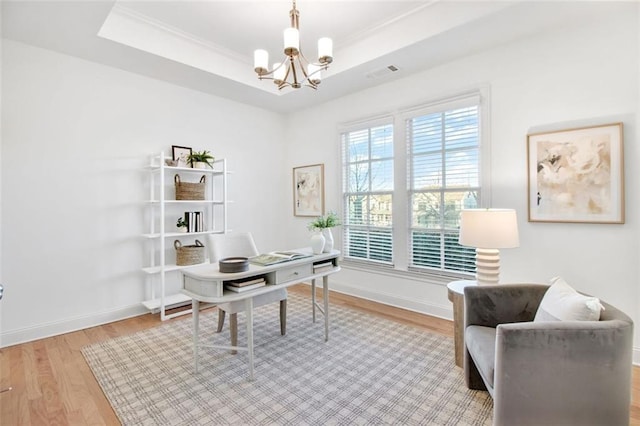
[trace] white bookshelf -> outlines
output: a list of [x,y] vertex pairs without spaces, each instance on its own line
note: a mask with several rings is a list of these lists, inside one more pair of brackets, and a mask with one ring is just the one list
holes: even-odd
[[[146,204],[147,212],[148,232],[142,235],[146,245],[147,259],[142,269],[146,277],[147,299],[142,304],[152,312],[158,312],[163,321],[170,318],[190,312],[189,310],[168,314],[167,310],[190,303],[191,299],[180,293],[180,270],[194,265],[183,266],[175,264],[174,240],[178,240],[184,245],[193,244],[197,238],[205,245],[205,263],[207,263],[207,234],[227,233],[227,178],[228,172],[225,158],[213,161],[213,168],[199,169],[167,166],[165,160],[169,159],[163,152],[152,156],[148,168],[149,190],[149,198]],[[174,178],[177,173],[182,182],[197,182],[204,174],[205,178],[205,193],[204,200],[176,200]],[[202,224],[204,229],[197,232],[180,232],[176,225],[177,218],[184,217],[185,211],[201,211],[203,216]]]

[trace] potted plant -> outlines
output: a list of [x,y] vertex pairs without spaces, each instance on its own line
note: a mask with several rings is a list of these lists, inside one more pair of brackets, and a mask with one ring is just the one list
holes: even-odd
[[177,219],[176,225],[177,227],[180,232],[187,232],[188,230],[188,225],[186,221],[181,217]]
[[[316,234],[322,235],[324,239],[324,246],[321,252],[330,252],[333,248],[334,243],[333,236],[330,229],[340,225],[339,219],[336,213],[331,211],[325,216],[320,216],[309,223],[308,228],[313,231],[317,231]],[[314,235],[312,238],[312,248],[316,253],[315,244],[319,245],[318,238]]]
[[209,151],[204,150],[202,151],[196,151],[191,153],[187,158],[188,162],[191,163],[193,168],[198,168],[202,169],[208,167],[213,168],[213,162],[215,157],[211,155]]
[[339,225],[339,219],[336,213],[330,212],[325,216],[320,216],[316,218],[311,222],[309,223],[308,228],[311,230],[319,230],[321,231],[325,229],[334,227]]

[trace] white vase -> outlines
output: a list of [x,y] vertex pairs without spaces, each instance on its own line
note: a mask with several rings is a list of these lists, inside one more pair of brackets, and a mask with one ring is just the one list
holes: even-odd
[[334,241],[332,233],[330,228],[325,228],[323,231],[323,235],[325,239],[325,243],[324,245],[323,252],[327,253],[332,251],[334,245]]
[[205,162],[193,162],[192,164],[193,168],[200,169],[204,169],[208,168],[208,164]]
[[322,253],[325,245],[325,237],[319,232],[314,232],[312,236],[311,237],[311,245],[312,251],[314,254],[318,254]]

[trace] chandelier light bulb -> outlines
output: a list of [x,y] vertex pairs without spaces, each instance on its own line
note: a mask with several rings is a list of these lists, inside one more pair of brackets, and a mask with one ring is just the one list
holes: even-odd
[[318,61],[323,64],[328,64],[332,62],[333,56],[333,51],[332,53],[333,48],[332,39],[325,37],[318,39]]
[[254,51],[254,71],[260,75],[267,73],[268,69],[268,63],[269,55],[267,51],[262,49],[258,49]]
[[288,28],[284,30],[284,53],[289,56],[294,56],[298,54],[299,50],[299,33],[298,29],[294,28]]

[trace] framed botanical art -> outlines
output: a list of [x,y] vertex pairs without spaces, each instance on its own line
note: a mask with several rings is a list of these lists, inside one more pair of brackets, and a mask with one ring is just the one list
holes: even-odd
[[173,160],[177,160],[177,167],[191,167],[190,163],[188,159],[192,152],[192,148],[188,147],[178,146],[173,145],[172,150]]
[[613,123],[603,125],[531,134],[527,135],[528,163],[528,221],[533,222],[615,223],[624,224],[623,123]]
[[293,179],[294,216],[322,216],[324,213],[324,164],[317,164],[315,165],[303,166],[293,168]]

